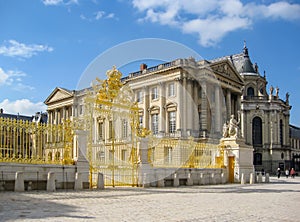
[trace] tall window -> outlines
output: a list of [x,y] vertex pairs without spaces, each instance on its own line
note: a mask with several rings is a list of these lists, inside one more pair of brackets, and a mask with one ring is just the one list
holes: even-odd
[[152,88],[152,100],[158,99],[158,89],[159,88],[156,87]]
[[109,139],[112,139],[113,133],[113,126],[112,121],[109,121]]
[[137,94],[137,101],[138,103],[143,102],[143,92],[142,91],[138,91]]
[[173,111],[168,113],[169,119],[169,133],[175,133],[176,129],[176,113],[177,112]]
[[171,164],[172,162],[172,147],[166,147],[168,146],[164,147],[164,159],[166,164]]
[[99,140],[103,140],[104,138],[103,134],[104,136],[104,126],[103,128],[104,124],[103,122],[99,122],[98,127],[98,138]]
[[126,151],[124,148],[121,152],[121,160],[124,161],[126,160]]
[[262,146],[262,121],[260,117],[256,117],[253,119],[252,126],[252,141],[254,146]]
[[103,151],[98,151],[97,156],[97,160],[101,162],[102,163],[106,162],[105,161],[105,152]]
[[123,138],[126,138],[128,135],[128,124],[127,120],[122,120],[122,134]]
[[280,143],[282,147],[283,145],[283,122],[284,121],[280,120]]
[[111,162],[112,161],[114,157],[114,153],[113,150],[109,150],[109,161]]
[[153,114],[151,119],[152,121],[152,130],[153,134],[158,134],[158,114]]
[[142,129],[143,125],[143,116],[139,116],[139,125]]
[[254,91],[253,87],[248,87],[247,92],[247,96],[254,96]]
[[168,86],[168,95],[169,97],[174,96],[175,96],[175,87],[174,83],[170,83]]

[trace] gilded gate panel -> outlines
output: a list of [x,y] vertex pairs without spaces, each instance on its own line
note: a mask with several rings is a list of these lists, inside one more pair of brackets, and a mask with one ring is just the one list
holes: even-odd
[[104,177],[105,186],[137,186],[137,166],[138,162],[137,153],[137,138],[136,138],[138,127],[138,109],[137,104],[133,101],[134,97],[132,90],[128,86],[124,86],[121,81],[122,74],[114,67],[107,72],[108,80],[99,80],[93,85],[93,89],[86,98],[85,103],[85,114],[86,130],[89,131],[88,146],[88,159],[90,164],[91,174],[91,184],[96,185],[98,172],[103,173]]
[[70,121],[68,120],[63,123],[58,125],[54,125],[43,123],[32,122],[0,117],[0,162],[13,162],[20,163],[43,164],[73,164],[72,157],[72,150],[71,148],[73,143],[72,126]]

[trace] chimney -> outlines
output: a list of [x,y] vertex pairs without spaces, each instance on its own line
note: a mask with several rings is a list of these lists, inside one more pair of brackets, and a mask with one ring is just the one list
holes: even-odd
[[143,63],[140,65],[140,71],[142,71],[146,69],[147,69],[147,65]]

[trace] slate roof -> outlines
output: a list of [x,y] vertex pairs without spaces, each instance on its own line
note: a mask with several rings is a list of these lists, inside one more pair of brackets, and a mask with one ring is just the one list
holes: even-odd
[[21,115],[17,114],[13,114],[3,113],[3,109],[1,113],[0,111],[0,119],[1,117],[4,118],[13,119],[27,121],[32,122],[47,123],[47,113],[42,113],[38,112],[34,115],[30,116]]
[[18,115],[12,114],[0,113],[0,117],[5,118],[20,120],[28,121],[32,121],[33,117],[34,116],[27,116],[16,114]]
[[215,62],[223,60],[229,60],[240,74],[243,75],[259,75],[257,64],[255,64],[253,65],[249,56],[248,49],[245,44],[242,53],[222,57],[211,60],[209,61],[211,62]]

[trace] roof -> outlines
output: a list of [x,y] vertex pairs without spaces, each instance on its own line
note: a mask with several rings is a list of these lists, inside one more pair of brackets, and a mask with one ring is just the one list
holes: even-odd
[[18,115],[12,114],[0,113],[0,117],[5,118],[20,120],[28,121],[32,121],[33,117],[34,116],[27,116],[16,114]]
[[47,104],[53,102],[51,101],[55,95],[59,95],[56,93],[61,92],[61,95],[57,98],[54,99],[55,101],[67,98],[74,96],[75,90],[70,90],[60,87],[56,87],[52,92],[47,98],[44,102],[47,106]]
[[290,125],[290,137],[292,138],[296,138],[300,139],[300,128],[292,125]]
[[32,122],[45,123],[47,123],[47,113],[44,113],[38,112],[34,115],[30,116],[21,115],[17,114],[13,114],[3,113],[3,109],[1,109],[0,116],[0,118],[3,118],[15,120],[20,120]]
[[257,63],[253,65],[249,56],[248,49],[245,44],[242,53],[222,57],[211,60],[209,61],[214,62],[215,62],[223,60],[229,60],[236,69],[241,75],[259,75]]

